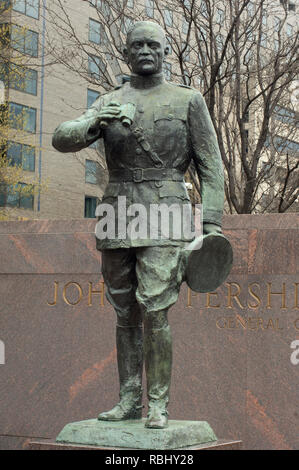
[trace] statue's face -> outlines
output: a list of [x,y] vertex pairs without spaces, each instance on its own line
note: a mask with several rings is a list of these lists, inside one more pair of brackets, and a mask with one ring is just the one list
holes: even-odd
[[158,73],[162,71],[162,68],[164,57],[167,53],[167,47],[165,47],[165,37],[159,29],[149,25],[143,25],[135,28],[132,32],[127,43],[127,49],[124,51],[127,61],[131,66],[133,73],[140,75],[148,75]]

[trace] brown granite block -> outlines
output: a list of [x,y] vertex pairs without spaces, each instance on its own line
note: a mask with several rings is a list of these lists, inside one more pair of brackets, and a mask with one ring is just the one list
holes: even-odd
[[[183,284],[178,302],[171,310],[169,316],[174,342],[174,367],[169,411],[171,419],[207,420],[218,436],[233,440],[242,439],[246,449],[295,449],[299,447],[297,427],[298,417],[298,366],[291,363],[291,342],[299,338],[299,288],[296,299],[295,290],[298,279],[299,255],[298,214],[270,214],[266,216],[226,216],[223,222],[234,249],[234,268],[225,283],[212,294],[194,294]],[[99,412],[110,408],[118,398],[115,340],[115,314],[103,295],[100,270],[100,255],[94,248],[94,220],[0,222],[0,340],[5,343],[5,365],[1,365],[0,402],[0,447],[20,448],[27,439],[54,438],[66,423],[95,417]],[[285,297],[278,293],[285,289]],[[271,290],[269,306],[269,285]]]
[[100,254],[95,248],[95,238],[93,234],[77,232],[73,234],[41,234],[31,233],[18,234],[0,235],[0,244],[1,256],[0,273],[6,274],[33,273],[41,274],[46,273],[52,274],[59,273],[100,273],[101,269],[101,259]]
[[0,434],[0,450],[28,450],[28,446],[33,438],[31,437],[26,437],[6,436],[1,436]]
[[38,234],[47,233],[57,234],[62,233],[89,233],[94,234],[95,231],[96,219],[59,219],[57,220],[38,220],[16,221],[1,221],[0,226],[0,234],[40,233]]
[[251,274],[288,274],[286,273],[295,274],[298,268],[297,260],[299,244],[298,237],[298,231],[292,229],[280,230],[272,230],[251,230],[249,236],[249,255],[248,272]]
[[247,273],[248,265],[248,232],[244,230],[232,230],[228,229],[224,230],[224,234],[229,240],[232,246],[233,252],[233,264],[230,275],[237,274],[242,274]]
[[223,229],[249,230],[254,229],[264,230],[271,229],[279,229],[283,230],[290,229],[299,229],[299,213],[286,213],[282,214],[270,213],[268,214],[244,214],[224,215],[223,220]]

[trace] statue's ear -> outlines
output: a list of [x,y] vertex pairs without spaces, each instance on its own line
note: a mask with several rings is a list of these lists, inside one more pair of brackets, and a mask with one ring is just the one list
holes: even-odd
[[164,50],[164,55],[167,56],[168,55],[170,51],[170,47],[168,46],[166,46]]
[[123,49],[123,56],[126,62],[127,64],[128,62],[128,50],[125,46]]

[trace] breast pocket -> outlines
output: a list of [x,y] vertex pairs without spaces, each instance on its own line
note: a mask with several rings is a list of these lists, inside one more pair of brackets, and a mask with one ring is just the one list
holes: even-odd
[[156,133],[161,136],[168,137],[177,135],[185,129],[187,117],[187,111],[184,107],[180,107],[160,106],[154,110],[154,128]]

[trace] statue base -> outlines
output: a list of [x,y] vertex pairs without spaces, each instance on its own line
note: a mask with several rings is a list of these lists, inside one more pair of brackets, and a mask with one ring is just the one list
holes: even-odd
[[[126,449],[122,448],[111,447],[69,444],[57,443],[56,441],[49,439],[45,439],[41,440],[34,440],[30,442],[26,445],[26,450],[44,450],[48,451],[53,450],[82,450],[111,451],[117,451],[132,450],[138,451],[137,449],[127,448]],[[183,448],[175,449],[170,450],[189,451],[216,450],[242,450],[242,441],[238,440],[228,440],[222,439],[220,440],[214,441],[207,443]]]
[[76,422],[67,424],[59,434],[56,439],[56,443],[86,445],[113,448],[164,450],[171,449],[178,449],[206,443],[215,442],[217,438],[209,424],[204,421],[184,421],[170,420],[167,428],[163,429],[149,429],[144,427],[145,419],[139,420],[130,420],[114,422],[108,421],[100,421],[96,419],[91,419],[84,421]]

